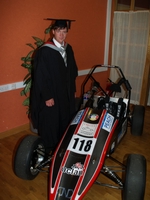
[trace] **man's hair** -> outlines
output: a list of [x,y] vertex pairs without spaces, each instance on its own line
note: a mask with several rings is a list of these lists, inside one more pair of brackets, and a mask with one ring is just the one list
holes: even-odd
[[68,22],[65,20],[56,20],[52,26],[52,29],[56,30],[56,29],[60,28],[61,29],[65,29],[66,27],[68,31]]
[[52,26],[53,31],[54,30],[61,29],[59,30],[64,29],[66,28],[68,32],[68,27],[63,26],[65,27],[61,26]]

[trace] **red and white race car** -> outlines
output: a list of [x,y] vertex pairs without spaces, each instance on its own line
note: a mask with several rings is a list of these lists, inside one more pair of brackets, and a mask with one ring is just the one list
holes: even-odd
[[[49,200],[81,200],[94,183],[122,190],[122,196],[123,200],[143,200],[144,196],[146,180],[146,160],[143,155],[135,154],[130,154],[127,159],[125,164],[120,162],[111,156],[126,133],[129,124],[131,127],[131,133],[134,135],[141,135],[143,130],[144,118],[144,107],[139,105],[134,105],[132,112],[130,110],[130,105],[131,87],[120,68],[116,66],[112,66],[96,65],[87,76],[83,85],[83,96],[85,96],[84,88],[87,83],[90,79],[92,82],[92,87],[90,93],[88,93],[88,100],[81,105],[75,116],[69,125],[60,142],[55,152],[51,155],[47,155],[41,138],[36,135],[29,135],[24,138],[19,145],[16,152],[14,162],[14,173],[20,178],[30,180],[35,178],[39,172],[48,168],[49,176]],[[94,79],[94,71],[101,67],[108,67],[119,71],[120,79],[116,84],[113,81],[109,89],[109,94],[100,86],[99,82]],[[114,183],[113,185],[100,183],[96,180],[100,173],[111,179]],[[117,174],[116,164],[120,166],[124,179]],[[108,159],[115,163],[114,167],[105,165],[105,160]],[[123,98],[115,95],[120,92],[122,87],[125,91],[125,94]]]

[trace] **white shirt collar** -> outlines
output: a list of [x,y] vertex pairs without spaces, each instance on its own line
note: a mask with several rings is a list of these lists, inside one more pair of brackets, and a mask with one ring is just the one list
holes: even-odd
[[55,45],[59,48],[64,45],[64,42],[62,46],[59,42],[56,42],[58,41],[54,38],[53,37],[53,41]]

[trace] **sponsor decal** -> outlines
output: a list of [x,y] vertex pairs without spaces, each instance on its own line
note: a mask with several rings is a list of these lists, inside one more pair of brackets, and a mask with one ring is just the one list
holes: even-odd
[[118,119],[120,117],[121,109],[121,105],[118,105],[117,116]]
[[75,117],[71,123],[71,125],[78,124],[84,112],[84,110],[82,110],[78,112]]
[[92,121],[96,121],[99,117],[99,115],[97,114],[91,114],[89,117],[90,120]]
[[58,196],[60,197],[64,197],[68,199],[70,199],[73,193],[73,189],[67,189],[63,187],[59,187],[57,193]]
[[84,172],[84,168],[82,164],[80,162],[76,162],[78,163],[72,164],[74,165],[70,167],[72,168],[62,167],[62,173],[64,173],[70,175],[78,176],[82,176]]
[[98,124],[91,124],[83,121],[82,124],[81,124],[79,129],[78,132],[80,135],[85,136],[91,137],[94,136],[95,133],[97,128]]
[[109,132],[110,132],[114,121],[114,116],[110,115],[112,114],[106,113],[102,126],[102,130],[103,129]]

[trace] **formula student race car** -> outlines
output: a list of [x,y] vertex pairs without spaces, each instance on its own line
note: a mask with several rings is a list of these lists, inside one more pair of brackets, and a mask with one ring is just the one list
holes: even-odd
[[[75,116],[69,125],[60,142],[57,148],[53,154],[46,154],[44,145],[42,139],[36,135],[28,135],[24,137],[17,148],[14,160],[14,173],[20,178],[30,180],[34,179],[40,171],[45,171],[49,172],[49,200],[81,200],[94,183],[105,186],[122,190],[122,200],[143,200],[144,196],[146,181],[146,160],[143,155],[135,154],[128,155],[127,159],[122,163],[111,156],[126,133],[129,124],[131,127],[131,134],[136,135],[141,135],[142,133],[144,121],[144,107],[139,105],[134,105],[131,112],[130,107],[131,87],[120,68],[116,66],[112,66],[96,65],[90,72],[86,78],[82,86],[83,99],[82,103]],[[120,78],[117,82],[111,82],[109,89],[107,92],[103,89],[98,81],[94,77],[95,71],[102,67],[111,68],[118,71]],[[113,185],[100,183],[97,179],[101,173],[113,182]],[[87,92],[84,91],[89,81],[92,86],[91,90]],[[121,92],[122,88],[124,91],[123,97],[118,97],[117,94]],[[111,161],[111,167],[105,164],[108,159]],[[122,174],[120,177],[120,170]]]

